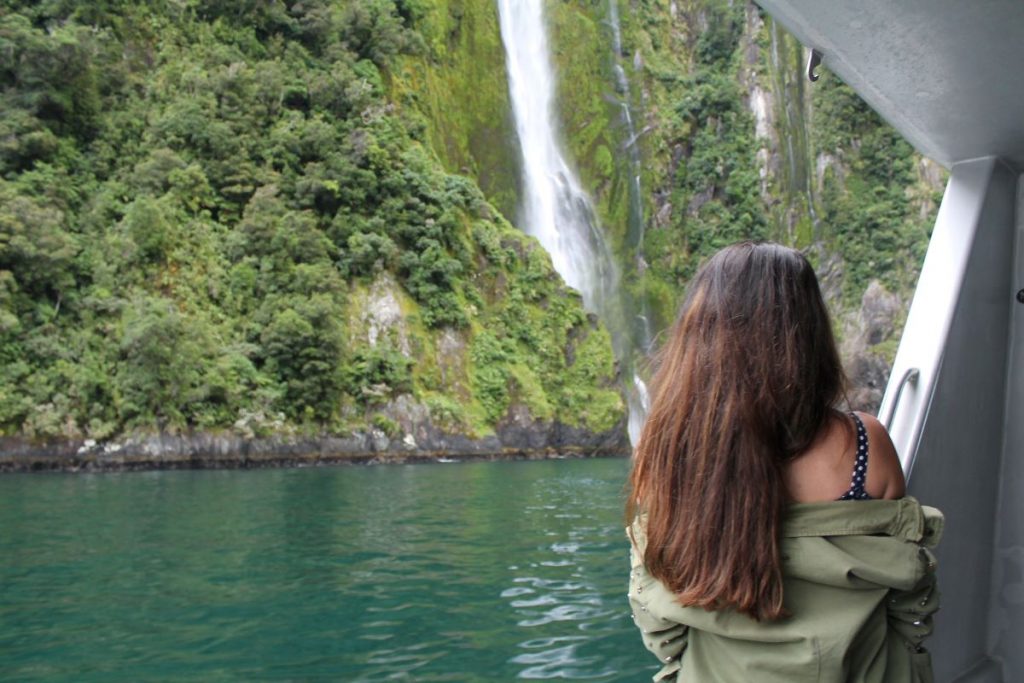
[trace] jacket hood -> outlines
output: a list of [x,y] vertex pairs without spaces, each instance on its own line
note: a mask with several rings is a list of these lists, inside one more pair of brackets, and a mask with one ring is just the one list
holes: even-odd
[[896,500],[856,500],[790,504],[787,508],[784,521],[783,538],[793,538],[817,536],[886,535],[933,548],[939,542],[944,524],[942,515],[937,509],[922,505],[913,497],[907,496]]

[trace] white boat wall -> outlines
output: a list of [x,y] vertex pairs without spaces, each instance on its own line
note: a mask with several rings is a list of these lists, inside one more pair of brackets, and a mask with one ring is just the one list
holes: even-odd
[[909,478],[909,493],[944,510],[948,520],[938,556],[942,606],[930,644],[937,682],[1010,683],[1024,680],[1024,201],[1024,3],[1019,0],[860,0],[757,0],[759,5],[822,57],[823,65],[838,75],[923,153],[952,170],[879,415],[889,426]]

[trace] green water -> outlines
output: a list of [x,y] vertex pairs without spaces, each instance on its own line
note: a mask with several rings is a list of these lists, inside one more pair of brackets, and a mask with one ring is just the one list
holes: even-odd
[[626,607],[627,549],[620,522],[626,460],[615,459],[240,471],[209,471],[58,475],[9,475],[0,477],[0,681],[385,681],[510,681],[517,679],[648,681],[653,664],[635,632]]

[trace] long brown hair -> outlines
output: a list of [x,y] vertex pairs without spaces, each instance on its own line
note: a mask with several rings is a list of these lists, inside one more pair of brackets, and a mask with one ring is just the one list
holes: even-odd
[[800,252],[772,243],[744,242],[725,248],[712,257],[694,276],[670,337],[660,354],[652,385],[652,405],[637,446],[629,484],[627,519],[646,513],[645,567],[676,594],[682,604],[714,609],[731,607],[758,620],[785,616],[779,544],[782,515],[787,498],[782,464],[807,449],[829,418],[844,391],[844,379],[826,307],[811,265]]

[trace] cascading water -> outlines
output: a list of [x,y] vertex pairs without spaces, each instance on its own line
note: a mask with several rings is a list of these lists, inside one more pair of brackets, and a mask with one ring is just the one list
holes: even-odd
[[499,0],[501,32],[506,52],[508,76],[512,106],[522,153],[524,190],[523,205],[525,231],[536,237],[550,254],[555,268],[569,285],[580,292],[588,310],[600,313],[604,302],[613,299],[618,277],[610,252],[598,225],[592,203],[562,153],[554,122],[554,77],[550,62],[541,0]]
[[781,151],[786,164],[785,183],[790,202],[798,198],[806,203],[806,209],[815,231],[819,226],[814,186],[815,165],[810,153],[809,136],[805,115],[806,97],[802,75],[799,69],[795,70],[779,51],[787,49],[787,42],[782,28],[773,21],[771,25],[769,58],[775,95],[787,104],[781,111],[782,138],[785,142],[785,149]]
[[[643,251],[644,221],[641,187],[641,161],[638,144],[638,136],[632,115],[630,85],[622,61],[623,55],[620,20],[617,0],[609,0],[608,9],[609,22],[612,30],[613,64],[616,80],[616,87],[619,95],[620,117],[626,132],[625,151],[627,155],[630,181],[628,188],[629,202],[627,244],[634,252],[634,260],[638,275],[642,277],[646,264]],[[638,373],[633,372],[633,390],[626,393],[630,401],[629,433],[632,443],[636,443],[649,407],[649,398],[646,385]],[[636,343],[644,354],[650,353],[653,340],[647,298],[641,294],[634,326]]]
[[[642,248],[644,228],[640,180],[640,158],[636,132],[631,109],[631,97],[629,81],[622,63],[622,47],[621,28],[617,0],[609,0],[608,7],[609,24],[612,30],[613,68],[615,75],[616,87],[619,97],[620,117],[627,136],[624,148],[627,154],[630,179],[629,186],[629,221],[627,243],[636,250],[638,258],[642,258]],[[639,269],[644,266],[638,263]]]
[[585,307],[600,316],[611,333],[615,353],[626,376],[633,376],[633,385],[626,390],[630,411],[630,438],[635,443],[646,412],[646,389],[632,371],[636,345],[625,315],[624,299],[613,257],[599,225],[592,202],[562,152],[557,129],[554,105],[555,82],[550,60],[541,0],[498,0],[501,34],[505,49],[511,102],[522,155],[523,179],[523,226],[526,232],[536,237],[551,256],[554,267],[569,285],[581,293]]

